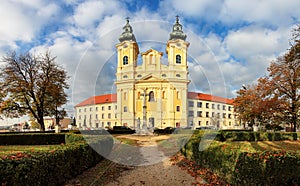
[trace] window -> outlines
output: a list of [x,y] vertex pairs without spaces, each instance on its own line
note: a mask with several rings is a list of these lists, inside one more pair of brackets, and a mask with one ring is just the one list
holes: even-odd
[[214,111],[213,113],[212,111],[212,117],[216,116],[215,115]]
[[92,107],[90,107],[90,111],[92,111]]
[[220,105],[218,103],[217,108],[219,111],[220,109]]
[[215,109],[215,104],[212,104],[212,109]]
[[189,117],[193,117],[194,115],[194,111],[189,111],[188,114]]
[[102,119],[104,119],[104,114],[102,114]]
[[181,77],[180,74],[176,74],[176,77]]
[[202,111],[197,111],[197,117],[202,117]]
[[124,112],[127,112],[127,106],[124,106]]
[[209,112],[206,112],[206,117],[209,117]]
[[149,96],[149,102],[154,102],[155,101],[154,96],[154,92],[152,91],[150,91]]
[[209,103],[206,103],[206,108],[209,108]]
[[108,106],[108,110],[111,110],[111,106]]
[[226,118],[226,113],[223,113],[223,118]]
[[223,106],[223,110],[226,110],[226,106],[224,104]]
[[127,94],[128,93],[124,92],[124,100],[127,100]]
[[228,118],[231,119],[231,114],[228,114]]
[[139,78],[141,78],[143,76],[140,74],[136,76]]
[[79,112],[81,112],[81,109],[79,109]]
[[166,74],[162,74],[162,77],[166,77]]
[[201,126],[201,121],[198,121],[198,125]]
[[209,125],[209,121],[206,121],[206,125],[208,126]]
[[109,120],[111,117],[111,113],[109,113],[108,116]]
[[181,56],[180,55],[176,55],[176,64],[181,64]]
[[123,76],[124,80],[125,79],[129,77],[126,75]]
[[81,116],[79,114],[79,120],[81,120]]
[[124,56],[123,59],[123,65],[127,65],[128,63],[128,56]]
[[180,106],[176,106],[176,111],[179,112],[180,112]]
[[104,106],[102,106],[102,111],[104,111]]
[[231,106],[228,106],[228,111],[231,111]]
[[117,110],[117,105],[115,105],[115,110]]
[[115,118],[117,118],[117,114],[115,114]]
[[96,107],[96,111],[98,111],[98,107]]
[[97,115],[96,113],[95,118],[98,119],[98,114]]
[[107,124],[110,128],[111,125],[111,122],[107,122]]
[[162,93],[162,99],[165,99],[166,97],[166,92],[164,90]]
[[188,107],[194,107],[194,102],[193,101],[189,101],[188,103]]
[[90,119],[92,119],[92,115],[90,113]]
[[86,108],[84,108],[84,112],[86,112]]
[[197,102],[197,107],[200,108],[202,107],[202,102]]

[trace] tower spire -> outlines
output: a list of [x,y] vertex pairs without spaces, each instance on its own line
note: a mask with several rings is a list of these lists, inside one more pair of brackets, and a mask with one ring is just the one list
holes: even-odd
[[178,39],[185,40],[187,36],[186,35],[182,30],[182,26],[179,22],[179,17],[177,14],[176,18],[176,22],[173,26],[172,33],[171,31],[169,40],[174,40]]
[[126,24],[123,28],[123,33],[120,35],[119,40],[120,42],[127,41],[134,41],[136,42],[135,36],[134,36],[132,27],[131,26],[129,23],[129,19],[131,18],[127,17],[126,18]]

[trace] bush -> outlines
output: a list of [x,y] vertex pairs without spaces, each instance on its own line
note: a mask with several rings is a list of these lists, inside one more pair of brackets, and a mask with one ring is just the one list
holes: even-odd
[[18,134],[1,134],[0,137],[0,145],[49,145],[65,143],[65,134],[61,133],[55,134],[57,133],[22,133]]
[[[204,135],[198,134],[191,138],[191,140],[180,151],[188,158],[196,162],[201,167],[205,167],[216,173],[230,183],[234,185],[293,185],[300,184],[300,153],[294,152],[275,151],[253,152],[251,153],[242,151],[238,148],[236,148],[229,143],[215,141],[205,150],[199,150],[199,144]],[[281,132],[276,134],[272,134],[271,136],[275,138],[282,137]],[[253,133],[253,136],[258,136],[263,138],[260,133]],[[240,138],[238,134],[235,138]],[[289,139],[292,135],[287,135]],[[265,133],[267,136],[271,133]]]
[[[81,173],[86,169],[91,167],[97,164],[97,163],[104,158],[101,156],[87,144],[83,142],[73,143],[63,145],[56,149],[49,152],[33,152],[29,154],[21,153],[10,156],[2,157],[0,159],[0,183],[3,185],[62,185],[69,179]],[[110,152],[112,148],[113,144],[113,138],[105,138],[98,141],[96,145],[98,146],[105,147],[106,150]]]
[[236,131],[219,131],[218,135],[215,140],[220,141],[272,141],[291,140],[297,140],[297,133],[291,132],[254,132]]

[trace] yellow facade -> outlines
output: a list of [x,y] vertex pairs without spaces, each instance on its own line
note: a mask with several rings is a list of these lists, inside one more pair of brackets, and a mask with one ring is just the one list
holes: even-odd
[[[176,22],[173,27],[170,37],[166,44],[166,54],[169,63],[165,65],[161,63],[161,58],[165,53],[150,49],[140,54],[139,48],[128,20],[126,24],[123,28],[123,32],[119,38],[120,43],[116,44],[117,56],[117,68],[115,86],[116,84],[116,100],[107,103],[83,104],[76,105],[76,118],[80,128],[82,126],[93,127],[103,127],[119,125],[129,126],[133,128],[148,127],[155,127],[159,128],[172,127],[189,127],[196,128],[200,126],[214,125],[220,128],[227,126],[234,126],[235,122],[232,104],[225,101],[201,100],[201,97],[189,97],[188,88],[189,81],[188,78],[188,70],[187,61],[189,42],[186,41],[186,36],[183,32],[177,16]],[[215,109],[211,107],[191,107],[190,101],[197,105],[199,101],[203,104],[216,105],[216,108],[221,105],[222,109]],[[95,111],[96,107],[102,108],[103,107],[108,108],[110,105],[115,110],[105,110],[99,109]],[[139,56],[142,60],[142,65],[137,65]],[[91,110],[91,112],[79,113],[83,110]]]
[[[161,62],[162,52],[151,49],[141,54],[142,64],[137,67],[137,62],[139,51],[138,45],[132,32],[132,29],[128,21],[123,29],[124,31],[120,37],[120,42],[116,46],[118,54],[118,66],[116,74],[117,79],[115,83],[117,88],[117,116],[121,125],[126,125],[136,127],[140,127],[145,124],[148,127],[157,127],[162,128],[166,127],[187,126],[187,87],[189,82],[188,78],[187,63],[187,49],[190,44],[180,37],[170,38],[166,46],[166,53],[168,56],[168,64],[164,66]],[[181,26],[177,19],[176,25],[180,26],[179,30],[181,31]],[[179,36],[185,36],[183,33]]]

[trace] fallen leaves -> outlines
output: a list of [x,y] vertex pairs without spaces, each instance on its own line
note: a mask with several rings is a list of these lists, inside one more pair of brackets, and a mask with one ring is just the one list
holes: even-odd
[[[195,182],[192,184],[199,186],[205,185],[206,186],[220,185],[224,186],[228,186],[231,185],[227,183],[219,177],[214,173],[212,172],[207,168],[200,167],[197,163],[189,160],[181,154],[179,153],[171,157],[172,165],[176,165],[180,167],[183,171],[184,170],[193,177],[195,178]],[[203,181],[204,180],[208,183],[203,183]]]

